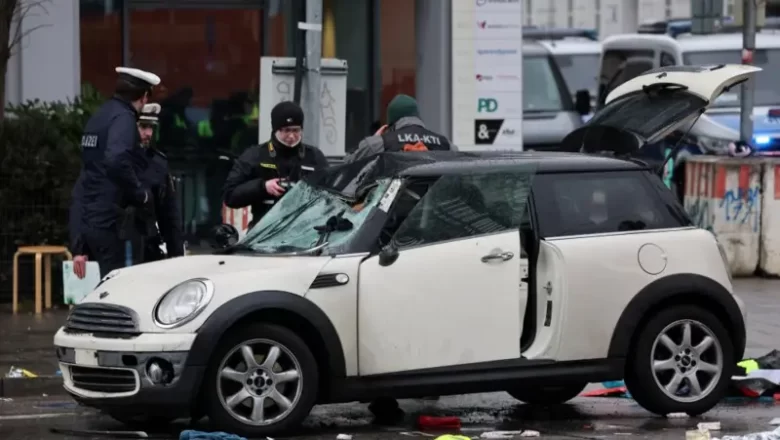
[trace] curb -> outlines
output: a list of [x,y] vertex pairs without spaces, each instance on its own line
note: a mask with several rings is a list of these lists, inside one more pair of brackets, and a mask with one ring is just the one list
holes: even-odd
[[14,398],[40,396],[44,394],[51,395],[65,395],[67,394],[63,386],[63,378],[60,376],[40,376],[33,378],[4,378],[0,379],[0,397],[7,398]]

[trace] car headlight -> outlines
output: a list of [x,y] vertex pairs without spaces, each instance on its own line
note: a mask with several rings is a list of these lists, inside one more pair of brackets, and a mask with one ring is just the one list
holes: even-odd
[[161,297],[154,309],[153,314],[153,318],[156,325],[163,328],[171,328],[183,325],[198,316],[211,300],[214,293],[214,285],[210,280],[202,278],[196,278],[184,282],[176,286]]

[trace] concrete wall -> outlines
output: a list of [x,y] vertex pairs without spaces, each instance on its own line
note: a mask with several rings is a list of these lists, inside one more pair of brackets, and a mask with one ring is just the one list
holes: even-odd
[[79,2],[74,0],[52,0],[44,1],[20,0],[23,4],[21,10],[27,11],[21,22],[17,20],[12,31],[12,39],[18,25],[23,37],[15,49],[9,62],[6,80],[6,104],[14,104],[38,98],[43,101],[60,101],[74,98],[80,92],[80,48],[79,25]]

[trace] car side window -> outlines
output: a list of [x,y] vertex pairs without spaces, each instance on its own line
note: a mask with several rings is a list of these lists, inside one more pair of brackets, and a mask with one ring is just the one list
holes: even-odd
[[642,172],[628,171],[548,175],[538,177],[535,184],[536,200],[545,201],[537,206],[540,232],[543,237],[582,235],[671,228],[685,226],[681,219],[666,208],[657,191]]
[[518,171],[477,174],[443,176],[432,186],[401,225],[393,237],[392,244],[399,249],[430,244],[520,228],[527,214],[527,204],[533,173]]
[[674,57],[670,54],[666,52],[662,52],[660,56],[660,67],[662,67],[673,66],[677,64]]

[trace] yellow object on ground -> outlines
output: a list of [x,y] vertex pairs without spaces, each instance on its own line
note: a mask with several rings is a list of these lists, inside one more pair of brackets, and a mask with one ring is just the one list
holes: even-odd
[[747,375],[753,371],[760,369],[759,364],[754,360],[750,359],[748,360],[744,360],[736,364],[740,367],[745,369]]

